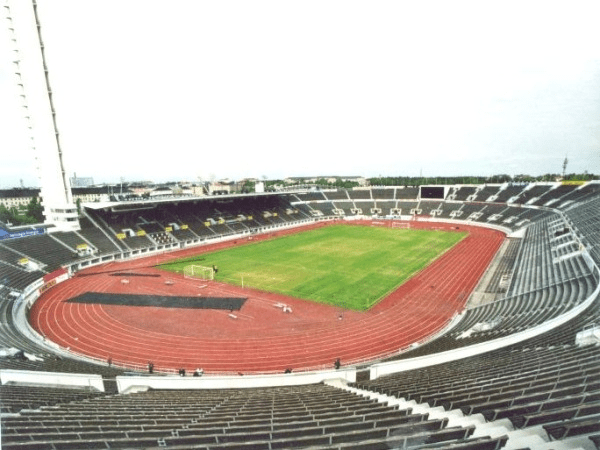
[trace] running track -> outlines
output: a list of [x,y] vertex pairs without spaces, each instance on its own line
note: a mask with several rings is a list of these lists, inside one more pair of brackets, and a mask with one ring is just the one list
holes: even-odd
[[[345,365],[393,354],[415,342],[419,342],[443,328],[456,312],[463,309],[468,298],[504,239],[504,234],[498,231],[460,224],[460,230],[470,232],[467,237],[367,312],[343,311],[339,308],[215,282],[206,283],[159,271],[151,266],[160,262],[244,243],[247,239],[180,251],[132,261],[111,263],[85,270],[43,294],[33,306],[30,313],[31,325],[48,339],[75,352],[104,360],[111,356],[113,363],[144,366],[151,360],[158,371],[185,368],[189,371],[202,366],[207,373],[254,373],[281,372],[289,367],[296,371],[329,367],[338,357]],[[188,296],[240,296],[249,298],[235,320],[224,310],[196,310],[67,303],[69,299],[87,291]],[[162,275],[158,277],[130,276],[128,285],[121,282],[124,277],[109,275],[115,271]],[[454,229],[457,225],[411,222],[412,227]],[[289,305],[293,312],[289,315],[273,305],[279,302]],[[318,224],[276,233],[280,235],[325,225]],[[273,238],[271,234],[256,237],[252,240]],[[370,225],[369,220],[358,225]]]

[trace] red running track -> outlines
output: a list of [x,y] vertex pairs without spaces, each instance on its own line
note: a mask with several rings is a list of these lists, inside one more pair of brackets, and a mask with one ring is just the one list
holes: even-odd
[[[105,360],[110,357],[115,364],[145,366],[150,359],[158,370],[172,370],[182,367],[189,371],[202,366],[207,373],[250,373],[281,372],[289,367],[296,371],[330,367],[337,357],[344,365],[391,355],[440,331],[455,314],[463,309],[468,298],[504,239],[504,233],[490,229],[460,225],[460,231],[468,231],[469,235],[367,312],[343,311],[339,308],[250,289],[245,289],[216,282],[199,282],[150,267],[164,261],[214,250],[223,247],[243,244],[247,239],[180,251],[127,262],[115,262],[85,270],[43,294],[32,307],[30,317],[33,327],[50,340],[77,353]],[[249,298],[233,320],[227,311],[67,303],[68,299],[89,291],[101,292],[193,296],[240,296]],[[456,225],[419,222],[411,222],[412,227],[456,230]],[[123,284],[121,276],[111,276],[110,272],[132,272],[157,275],[161,277],[128,276],[129,284]],[[287,314],[274,305],[279,302],[289,305],[293,312]],[[280,235],[325,225],[319,224],[276,233]],[[252,238],[255,240],[273,238],[271,234]]]

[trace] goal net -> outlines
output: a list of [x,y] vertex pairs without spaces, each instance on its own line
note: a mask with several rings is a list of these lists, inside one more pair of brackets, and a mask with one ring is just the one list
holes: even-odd
[[213,268],[197,265],[189,265],[184,267],[184,277],[189,278],[207,280],[214,280],[214,272]]

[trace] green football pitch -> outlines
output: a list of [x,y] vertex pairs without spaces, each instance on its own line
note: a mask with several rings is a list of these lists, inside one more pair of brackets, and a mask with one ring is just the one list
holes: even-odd
[[463,238],[467,233],[423,230],[341,225],[335,225],[308,231],[184,259],[160,266],[166,270],[183,273],[184,267],[193,264],[211,267],[215,265],[219,268],[215,279],[219,281],[286,295],[361,311],[368,309]]

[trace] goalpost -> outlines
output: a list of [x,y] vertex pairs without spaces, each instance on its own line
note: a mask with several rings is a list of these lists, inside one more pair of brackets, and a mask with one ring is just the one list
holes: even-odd
[[208,280],[214,280],[214,272],[213,268],[204,266],[196,265],[189,265],[184,267],[184,277],[186,278]]

